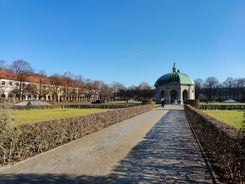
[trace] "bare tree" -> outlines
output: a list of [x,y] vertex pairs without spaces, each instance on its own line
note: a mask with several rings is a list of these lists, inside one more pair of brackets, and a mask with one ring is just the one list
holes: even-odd
[[145,98],[151,98],[155,95],[154,94],[153,90],[152,90],[150,85],[146,82],[141,82],[136,88],[136,90],[134,92],[135,95],[133,96],[137,96],[138,100],[141,100]]
[[243,101],[245,101],[245,78],[239,78],[237,81],[237,93],[236,91],[237,95],[237,99],[238,98]]
[[26,85],[23,87],[23,94],[25,94],[29,97],[27,98],[37,97],[35,96],[37,93],[37,86],[34,84],[31,83]]
[[95,81],[95,84],[98,90],[99,94],[101,100],[110,100],[113,95],[112,94],[112,89],[106,84],[102,81]]
[[60,98],[59,100],[58,96],[59,98],[60,88],[62,85],[62,80],[60,75],[59,74],[55,74],[49,77],[50,83],[49,87],[50,87],[49,93],[50,92],[52,96],[52,98],[56,100],[56,102],[59,102]]
[[99,87],[101,82],[97,80],[94,81],[90,79],[86,79],[85,84],[86,82],[86,97],[88,101],[93,100],[97,100],[96,98],[98,97],[99,93]]
[[74,77],[76,82],[82,84],[84,84],[84,80],[82,75],[78,75]]
[[86,79],[85,84],[86,82],[86,98],[89,102],[90,101],[92,94],[93,89],[92,84],[92,80],[90,79]]
[[27,76],[31,75],[33,72],[33,70],[29,62],[22,60],[17,60],[15,61],[14,61],[10,67],[11,70],[16,74],[17,74],[17,78],[19,82],[19,101],[22,97],[22,94],[23,82],[26,80]]
[[82,101],[80,100],[84,100],[86,92],[86,85],[85,83],[82,75],[77,75],[79,76],[75,76],[74,79],[76,89],[76,93],[75,96],[77,96],[77,100]]
[[146,82],[141,82],[137,87],[138,90],[150,90],[151,89],[150,85]]
[[[245,101],[245,78],[241,78],[235,79],[229,76],[226,80],[219,84],[218,80],[214,77],[208,77],[204,83],[201,79],[199,79],[195,80],[196,90],[196,96],[198,99],[198,92],[200,87],[199,99],[204,101],[205,100],[224,100],[230,98],[234,99],[238,101],[243,102]],[[202,84],[202,85],[199,84],[203,83]]]
[[236,86],[236,80],[231,77],[228,77],[223,83],[224,86],[222,86],[228,90],[228,93],[226,93],[226,97],[229,98],[234,98],[235,96],[235,89],[234,89]]
[[223,82],[224,86],[225,87],[230,88],[235,87],[235,81],[236,83],[235,79],[231,78],[233,77],[229,77]]
[[40,70],[37,74],[37,76],[39,84],[39,91],[38,89],[39,99],[41,99],[44,95],[44,91],[43,86],[42,88],[44,81],[45,83],[45,79],[47,78],[46,72],[44,70]]
[[[123,91],[126,92],[126,87],[121,83],[117,82],[113,82],[110,86],[110,87],[112,91],[114,100],[120,100],[124,97],[122,95],[124,94],[120,93]],[[125,92],[124,95],[125,97]]]
[[237,82],[237,87],[245,88],[245,78],[239,78]]
[[0,60],[0,71],[4,71],[5,69],[5,61],[4,60]]
[[207,89],[208,89],[208,97],[206,98],[213,100],[214,100],[215,90],[215,88],[217,88],[219,83],[217,78],[213,77],[208,77],[205,82],[205,84],[204,84]]
[[126,87],[122,84],[118,82],[113,82],[110,86],[112,90],[112,92],[116,94],[119,93],[121,89],[125,89]]
[[196,79],[195,82],[195,96],[198,100],[199,98],[200,92],[204,84],[202,83],[204,83],[202,79]]
[[62,81],[64,89],[65,96],[65,100],[67,101],[73,92],[72,87],[72,86],[74,82],[73,78],[73,74],[70,72],[65,72],[65,73],[62,77]]

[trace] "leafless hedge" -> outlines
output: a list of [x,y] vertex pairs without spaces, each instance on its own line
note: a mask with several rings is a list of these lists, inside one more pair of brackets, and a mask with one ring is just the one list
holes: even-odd
[[239,131],[235,129],[228,125],[218,121],[210,116],[205,114],[199,110],[188,105],[185,108],[186,117],[192,126],[206,154],[211,164],[219,178],[222,183],[245,183],[245,133],[243,129]]
[[12,162],[16,162],[39,153],[46,151],[61,145],[80,138],[84,136],[124,120],[153,109],[153,105],[142,105],[133,107],[117,109],[99,113],[84,116],[62,119],[42,122],[30,124],[25,124],[17,127],[9,126],[9,122],[8,124],[7,121],[1,121],[0,126],[0,165],[4,165]]

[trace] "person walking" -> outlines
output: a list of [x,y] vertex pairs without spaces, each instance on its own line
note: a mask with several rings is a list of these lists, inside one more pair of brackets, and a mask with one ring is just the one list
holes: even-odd
[[161,101],[161,105],[164,109],[165,101],[165,100],[162,96]]

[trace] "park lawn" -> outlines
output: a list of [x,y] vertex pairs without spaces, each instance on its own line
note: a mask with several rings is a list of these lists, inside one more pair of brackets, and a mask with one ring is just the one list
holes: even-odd
[[98,109],[94,108],[82,109],[60,108],[57,108],[53,109],[45,109],[37,110],[39,109],[25,110],[15,110],[14,112],[16,120],[15,121],[15,125],[18,125],[26,123],[33,123],[42,121],[58,119],[65,118],[80,116],[86,115],[94,113],[103,112],[108,111],[108,109]]
[[225,123],[237,129],[241,129],[245,123],[243,122],[244,120],[244,113],[245,111],[239,110],[203,110],[204,112]]

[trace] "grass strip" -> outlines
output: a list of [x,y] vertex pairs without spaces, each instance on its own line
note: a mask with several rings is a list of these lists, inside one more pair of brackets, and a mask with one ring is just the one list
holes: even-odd
[[237,129],[239,129],[243,128],[244,114],[245,111],[243,110],[204,110],[202,111],[213,117]]
[[81,109],[61,108],[56,108],[54,109],[44,109],[38,110],[40,109],[24,110],[16,110],[14,111],[15,117],[16,119],[14,124],[17,125],[19,125],[27,123],[33,123],[43,121],[58,119],[65,118],[80,116],[91,114],[95,113],[108,111],[108,109],[101,109],[93,108],[85,109]]

